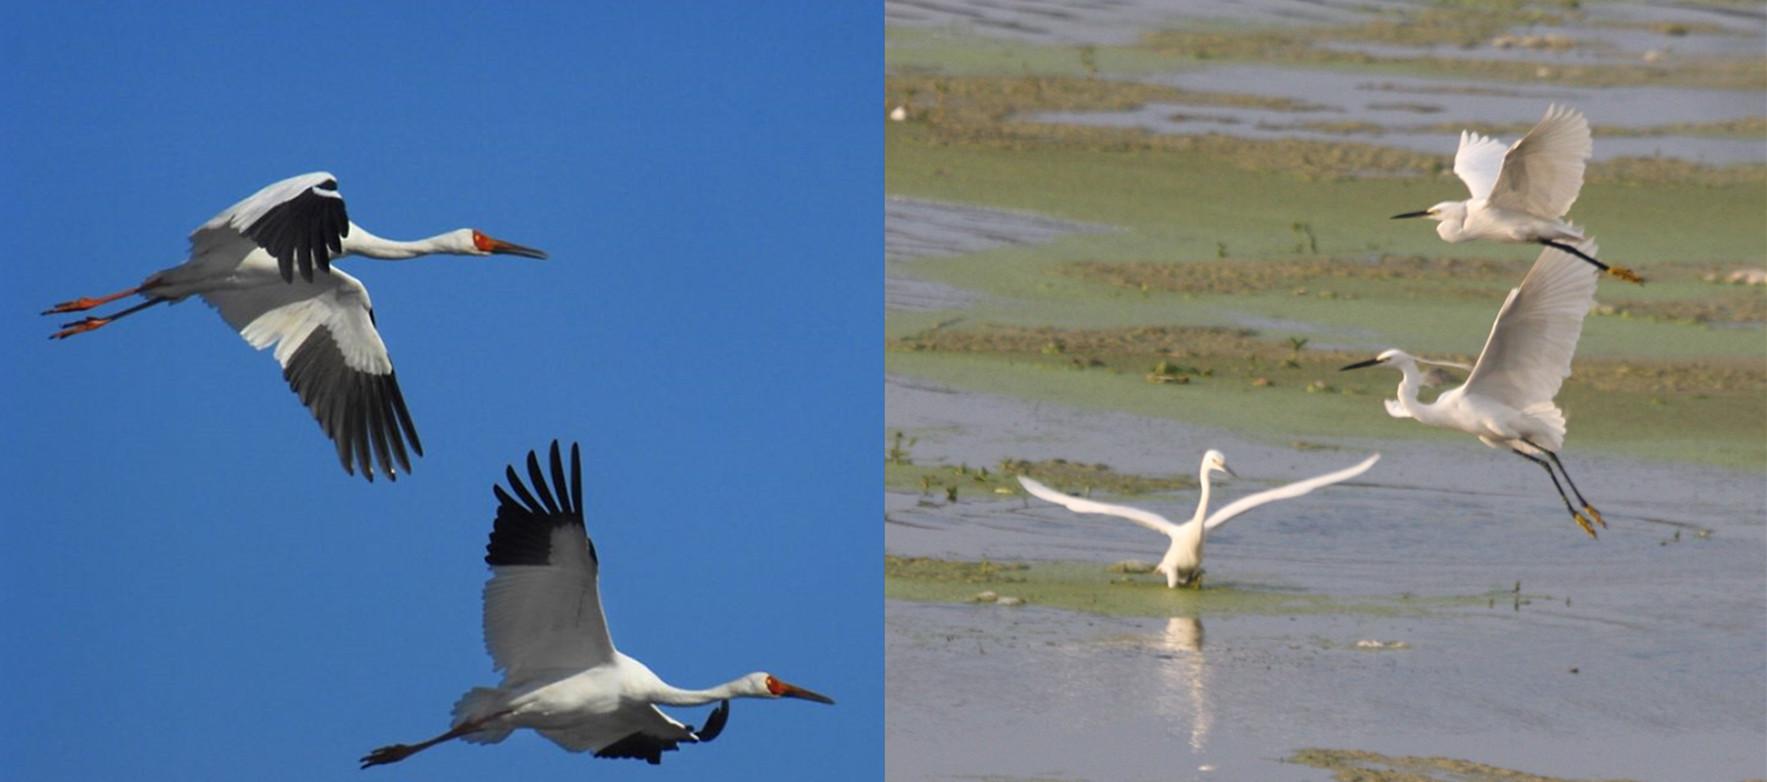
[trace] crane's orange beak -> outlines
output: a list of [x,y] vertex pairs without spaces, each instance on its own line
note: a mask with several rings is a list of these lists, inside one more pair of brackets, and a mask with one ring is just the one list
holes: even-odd
[[833,699],[815,692],[787,683],[771,676],[767,682],[769,691],[776,696],[802,699],[831,705],[835,703]]
[[479,251],[494,254],[509,254],[538,259],[548,259],[547,253],[541,250],[494,238],[474,230],[473,235],[474,244]]

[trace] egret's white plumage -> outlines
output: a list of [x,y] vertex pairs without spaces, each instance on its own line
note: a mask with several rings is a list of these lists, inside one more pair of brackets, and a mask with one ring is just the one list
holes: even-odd
[[1601,270],[1635,283],[1643,280],[1623,267],[1612,267],[1574,248],[1585,234],[1564,218],[1579,195],[1587,162],[1592,154],[1592,139],[1587,121],[1580,111],[1552,104],[1538,124],[1514,144],[1506,147],[1499,141],[1472,131],[1462,131],[1453,169],[1471,194],[1470,200],[1441,202],[1426,210],[1403,213],[1393,218],[1427,217],[1438,222],[1437,235],[1451,243],[1473,240],[1544,244],[1571,252]]
[[153,274],[139,286],[106,296],[70,300],[53,306],[43,314],[82,312],[134,294],[146,300],[107,317],[86,317],[51,335],[58,339],[90,331],[145,308],[198,294],[256,349],[273,348],[289,384],[335,444],[344,469],[373,480],[377,469],[390,478],[410,469],[409,451],[421,456],[422,449],[405,404],[385,345],[378,333],[368,292],[358,280],[330,266],[333,260],[350,255],[395,260],[439,253],[467,255],[511,254],[544,259],[542,251],[491,238],[468,227],[407,243],[377,237],[350,221],[334,176],[318,171],[273,183],[221,212],[191,233],[189,256],[184,263]]
[[[473,688],[455,704],[451,730],[423,743],[381,747],[360,760],[364,767],[396,762],[418,751],[455,738],[474,743],[499,743],[517,728],[530,728],[572,752],[592,752],[598,757],[639,758],[654,764],[680,744],[709,741],[720,733],[728,716],[730,698],[797,698],[832,704],[831,699],[758,671],[705,690],[685,690],[668,685],[642,663],[614,649],[597,590],[599,558],[584,528],[580,455],[573,444],[568,478],[557,441],[550,450],[550,481],[533,451],[527,457],[527,486],[511,465],[505,473],[508,490],[494,485],[499,504],[485,559],[493,573],[484,590],[483,636],[495,668],[505,673],[500,686]],[[657,705],[691,706],[721,702],[699,731],[664,714]]]
[[1019,476],[1018,480],[1031,495],[1078,513],[1117,516],[1168,536],[1171,542],[1166,553],[1155,569],[1165,575],[1170,587],[1200,582],[1204,543],[1207,533],[1247,511],[1270,502],[1302,496],[1318,488],[1354,478],[1370,469],[1381,458],[1378,453],[1351,467],[1246,496],[1220,508],[1213,513],[1208,512],[1211,489],[1211,474],[1216,470],[1233,476],[1222,453],[1212,449],[1205,454],[1199,471],[1200,495],[1193,518],[1184,524],[1175,523],[1156,513],[1133,507],[1099,502],[1058,492],[1028,477]]
[[[1473,434],[1490,447],[1506,447],[1546,468],[1557,487],[1558,480],[1546,458],[1564,472],[1557,455],[1565,439],[1565,416],[1553,400],[1570,371],[1582,324],[1592,304],[1597,286],[1596,271],[1569,254],[1550,247],[1544,249],[1518,288],[1511,289],[1497,316],[1486,342],[1464,385],[1443,392],[1431,403],[1417,399],[1425,374],[1418,364],[1435,363],[1392,348],[1372,359],[1349,365],[1344,370],[1386,365],[1403,372],[1396,399],[1384,401],[1389,415]],[[1577,524],[1594,536],[1593,527],[1559,487],[1560,493]],[[1565,473],[1565,479],[1596,524],[1605,525],[1599,513],[1582,496]],[[1592,254],[1598,249],[1593,239],[1580,240],[1578,248]]]

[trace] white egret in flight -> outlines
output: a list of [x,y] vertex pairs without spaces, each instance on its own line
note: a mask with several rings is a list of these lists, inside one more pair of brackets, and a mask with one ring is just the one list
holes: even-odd
[[[486,646],[503,678],[501,686],[472,688],[454,705],[451,729],[418,744],[381,746],[359,760],[363,768],[400,761],[419,751],[453,739],[485,744],[502,742],[517,728],[531,728],[570,752],[593,752],[596,757],[642,759],[654,764],[680,744],[710,741],[721,732],[729,715],[729,698],[796,698],[832,704],[834,700],[758,671],[705,690],[680,689],[664,682],[645,665],[613,648],[598,592],[599,558],[585,531],[579,449],[572,446],[568,482],[557,441],[550,450],[550,487],[536,454],[530,451],[527,463],[531,492],[511,466],[505,469],[509,491],[492,486],[499,503],[485,558],[493,573],[483,591],[483,624]],[[659,711],[658,705],[691,706],[720,702],[699,731]]]
[[545,252],[492,238],[468,227],[411,242],[379,238],[349,220],[334,176],[318,171],[272,184],[215,216],[191,233],[188,259],[182,264],[154,273],[138,286],[105,296],[70,300],[52,306],[44,315],[87,311],[127,296],[140,295],[145,300],[111,315],[68,323],[50,338],[62,339],[98,328],[154,305],[199,295],[254,348],[276,347],[274,354],[289,385],[335,444],[344,469],[354,475],[357,465],[371,482],[377,468],[391,479],[411,468],[406,446],[421,457],[422,448],[398,384],[386,346],[379,335],[368,292],[358,279],[330,266],[331,261],[351,254],[392,261],[439,253],[478,256],[508,254],[544,259]]
[[1018,480],[1032,495],[1079,513],[1118,516],[1170,537],[1170,546],[1156,569],[1166,576],[1169,588],[1185,585],[1201,586],[1204,541],[1207,533],[1248,510],[1270,502],[1302,496],[1320,487],[1344,481],[1362,474],[1372,467],[1381,456],[1376,453],[1355,466],[1246,496],[1209,514],[1208,508],[1211,492],[1211,474],[1216,471],[1238,478],[1228,467],[1225,457],[1220,451],[1211,449],[1204,455],[1199,472],[1200,494],[1195,513],[1187,523],[1177,524],[1156,513],[1142,509],[1099,502],[1060,493],[1028,477],[1019,476]]
[[[1571,371],[1571,363],[1584,319],[1593,302],[1598,276],[1591,267],[1552,247],[1544,249],[1518,288],[1512,289],[1498,314],[1485,345],[1464,384],[1440,393],[1433,402],[1423,403],[1416,396],[1425,379],[1419,364],[1437,363],[1390,348],[1374,358],[1342,367],[1342,371],[1383,365],[1403,372],[1396,400],[1385,400],[1386,411],[1395,418],[1413,418],[1424,424],[1470,433],[1492,448],[1504,447],[1546,469],[1575,522],[1593,538],[1595,525],[1607,526],[1600,513],[1581,495],[1558,456],[1565,437],[1565,416],[1552,400]],[[1574,506],[1558,480],[1561,473],[1582,508]],[[1597,250],[1594,239],[1583,239],[1580,248],[1592,254]]]
[[1428,209],[1394,215],[1393,219],[1425,217],[1438,221],[1437,234],[1449,243],[1480,239],[1518,243],[1538,243],[1576,255],[1606,273],[1634,283],[1644,280],[1625,267],[1609,266],[1574,246],[1585,237],[1582,231],[1563,219],[1581,191],[1586,163],[1592,153],[1591,133],[1584,115],[1573,109],[1551,104],[1542,120],[1520,140],[1506,149],[1500,141],[1463,129],[1453,169],[1470,190],[1470,200],[1441,202]]

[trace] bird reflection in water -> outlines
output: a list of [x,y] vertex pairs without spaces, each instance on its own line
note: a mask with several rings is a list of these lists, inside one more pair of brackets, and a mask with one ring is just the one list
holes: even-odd
[[[1169,618],[1163,633],[1152,638],[1153,645],[1161,652],[1158,673],[1165,684],[1165,691],[1173,694],[1173,698],[1162,699],[1160,704],[1163,711],[1168,711],[1175,716],[1188,716],[1191,727],[1189,743],[1193,752],[1200,755],[1203,751],[1212,725],[1212,712],[1208,689],[1207,663],[1203,653],[1204,630],[1199,618],[1178,616]],[[1181,692],[1185,696],[1181,701],[1175,696]]]

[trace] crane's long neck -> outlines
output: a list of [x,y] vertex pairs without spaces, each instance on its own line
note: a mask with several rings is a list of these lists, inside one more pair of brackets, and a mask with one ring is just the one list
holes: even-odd
[[343,240],[344,253],[385,260],[400,260],[441,253],[462,253],[453,231],[413,241],[402,241],[387,239],[376,235],[352,223],[348,234]]
[[747,697],[755,694],[739,687],[743,683],[744,679],[736,679],[708,689],[696,690],[681,689],[665,683],[660,683],[650,698],[653,702],[673,706],[692,706],[715,702],[735,697]]

